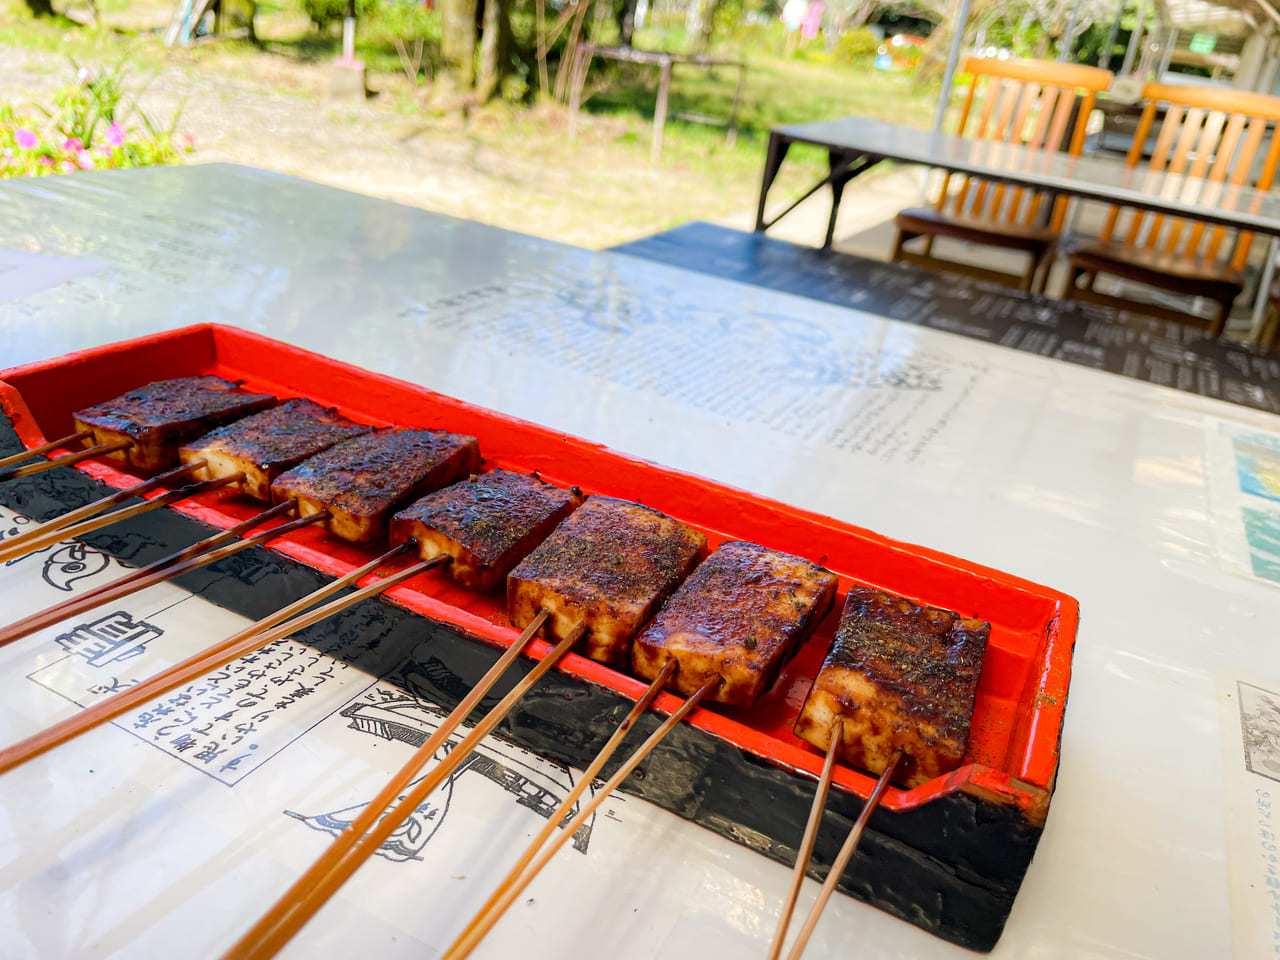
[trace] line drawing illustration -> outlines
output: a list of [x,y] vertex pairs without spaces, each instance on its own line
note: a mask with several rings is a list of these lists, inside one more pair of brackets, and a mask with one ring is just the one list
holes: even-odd
[[[518,804],[545,819],[549,817],[575,784],[574,773],[565,766],[532,753],[512,743],[491,738],[479,746],[439,788],[386,840],[376,854],[394,862],[422,859],[422,851],[441,828],[457,791],[466,789],[468,773],[478,775],[498,786]],[[402,690],[380,685],[368,690],[338,713],[349,721],[349,728],[379,739],[402,742],[414,748],[424,745],[448,712],[425,699],[408,694]],[[368,802],[311,815],[288,810],[283,813],[311,828],[337,837],[365,808]],[[573,835],[571,846],[586,855],[595,823],[595,815]],[[470,731],[464,726],[433,756],[437,763]],[[599,784],[593,784],[585,799],[589,799]],[[431,673],[431,664],[421,668]],[[419,776],[408,788],[422,780]]]
[[83,656],[91,667],[101,668],[114,661],[123,661],[143,654],[149,642],[163,635],[163,630],[142,619],[134,620],[126,610],[116,610],[90,623],[77,624],[72,630],[55,638],[55,642],[69,653]]
[[1238,691],[1242,738],[1246,769],[1254,774],[1280,783],[1280,694],[1260,688],[1248,683],[1238,682]]

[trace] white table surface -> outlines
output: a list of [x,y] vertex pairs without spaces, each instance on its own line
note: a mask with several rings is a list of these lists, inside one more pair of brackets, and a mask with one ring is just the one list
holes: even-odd
[[[199,321],[226,322],[1063,590],[1080,599],[1081,616],[1056,794],[1042,840],[994,957],[1198,960],[1231,956],[1222,766],[1213,674],[1280,675],[1276,628],[1280,591],[1226,571],[1219,562],[1205,466],[1205,425],[1220,421],[1277,430],[1278,418],[1074,366],[614,254],[587,252],[244,168],[209,166],[0,183],[0,356],[5,366]],[[0,779],[0,953],[7,957],[205,956],[224,948],[323,848],[324,837],[281,813],[330,811],[368,798],[399,755],[361,749],[342,721],[321,725],[231,789],[113,725]],[[588,855],[562,855],[497,929],[477,956],[762,957],[789,877],[787,869],[629,797],[595,831]],[[420,861],[370,863],[285,951],[286,956],[428,956],[445,947],[538,820],[485,821],[456,803]],[[972,955],[851,899],[836,897],[809,950],[812,957],[958,958]],[[64,656],[51,631],[0,651],[0,734],[9,741],[75,709],[27,676]],[[4,263],[55,282],[62,263],[47,256],[97,260],[100,270],[4,302]],[[43,602],[0,570],[0,591],[11,615]],[[182,617],[227,631],[233,615],[203,612],[196,598]]]

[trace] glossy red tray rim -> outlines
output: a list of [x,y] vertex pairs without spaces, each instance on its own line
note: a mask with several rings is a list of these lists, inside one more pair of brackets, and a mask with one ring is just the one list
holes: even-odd
[[[418,394],[422,398],[562,442],[570,442],[611,457],[762,506],[805,523],[819,523],[873,545],[991,581],[1054,605],[1042,668],[1038,674],[1021,770],[1026,779],[975,762],[909,790],[889,788],[882,803],[891,811],[909,810],[942,795],[962,790],[1019,807],[1032,822],[1042,822],[1053,787],[1078,619],[1078,601],[1061,591],[928,548],[893,540],[870,531],[723,484],[670,468],[563,433],[239,328],[218,324],[200,324],[82,350],[0,371],[0,403],[28,448],[47,442],[18,389],[9,382],[32,376],[70,374],[84,361],[124,356],[142,347],[209,336],[215,363],[224,346],[250,347],[296,355],[362,380],[381,383]],[[821,771],[822,756],[763,734],[734,719],[700,707],[688,718],[690,723],[770,763],[816,781]],[[477,639],[501,647],[510,647],[518,632],[442,602],[414,587],[417,579],[386,592],[388,598],[413,611],[456,626]],[[645,689],[646,683],[571,653],[555,668],[566,675],[609,688],[633,700]],[[355,566],[287,538],[269,544],[271,550],[335,576],[349,572]],[[136,477],[100,462],[86,462],[75,468],[118,489],[138,482]],[[834,786],[866,799],[875,783],[871,776],[837,765]],[[226,514],[199,501],[186,501],[169,509],[222,528],[230,525]],[[669,715],[682,702],[675,694],[663,693],[654,701],[654,709]],[[539,640],[531,644],[527,655],[540,661],[553,647]]]

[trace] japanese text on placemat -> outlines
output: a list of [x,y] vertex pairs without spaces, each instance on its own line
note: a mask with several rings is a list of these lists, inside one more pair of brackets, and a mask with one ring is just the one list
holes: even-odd
[[371,682],[366,675],[307,646],[290,640],[279,640],[161,698],[120,722],[139,736],[223,782],[234,784]]

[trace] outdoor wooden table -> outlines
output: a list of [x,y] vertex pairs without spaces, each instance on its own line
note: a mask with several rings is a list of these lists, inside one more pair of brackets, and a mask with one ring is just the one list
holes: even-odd
[[[1275,648],[1280,563],[1245,537],[1275,523],[1276,500],[1240,491],[1235,474],[1266,480],[1269,444],[1280,444],[1280,417],[851,309],[614,253],[582,250],[248,168],[205,164],[0,182],[0,354],[6,366],[203,321],[228,323],[690,472],[1062,589],[1080,599],[1081,615],[1056,788],[1045,832],[993,958],[1203,960],[1247,953],[1278,929],[1266,901],[1264,830],[1274,831],[1280,776],[1268,751],[1243,756],[1235,695],[1280,690]],[[144,709],[0,778],[0,910],[6,959],[217,957],[315,858],[413,748],[372,734],[352,716],[394,689],[352,667],[299,702],[297,720],[234,768],[183,750]],[[602,807],[585,850],[566,848],[491,934],[476,958],[606,956],[620,960],[764,957],[790,873],[785,867],[630,795]],[[395,845],[370,861],[284,950],[282,957],[433,957],[452,939],[542,820],[529,802],[533,790],[562,791],[570,772],[497,736]],[[158,656],[231,634],[245,619],[174,586],[120,607],[164,635],[136,635],[146,653],[95,665],[78,651],[72,623],[0,649],[0,740],[7,744],[77,710],[112,684],[127,684]],[[969,960],[976,956],[857,901],[834,897],[805,956]],[[103,574],[47,555],[0,570],[0,606],[11,618],[96,583]],[[192,702],[198,727],[216,721],[221,708]]]
[[[592,57],[659,67],[660,75],[651,142],[651,162],[656,162],[661,154],[665,124],[668,111],[669,93],[673,66],[678,64],[703,67],[708,70],[721,65],[738,69],[738,79],[728,121],[727,144],[732,145],[736,138],[736,120],[746,80],[747,64],[741,60],[707,55],[643,50],[630,47],[603,46],[589,43],[579,43],[570,88],[570,135],[572,139],[588,70]],[[713,117],[682,113],[682,117],[704,123],[716,123]]]
[[[1100,155],[1070,156],[1064,153],[967,138],[861,117],[850,117],[836,120],[785,126],[771,129],[759,198],[755,230],[766,231],[824,185],[832,187],[833,201],[823,246],[830,247],[843,191],[850,181],[883,160],[923,165],[1087,200],[1114,203],[1280,237],[1280,196],[1246,187],[1230,187],[1187,176],[1127,168],[1121,159]],[[772,219],[766,219],[766,197],[792,144],[810,144],[827,151],[829,173]]]

